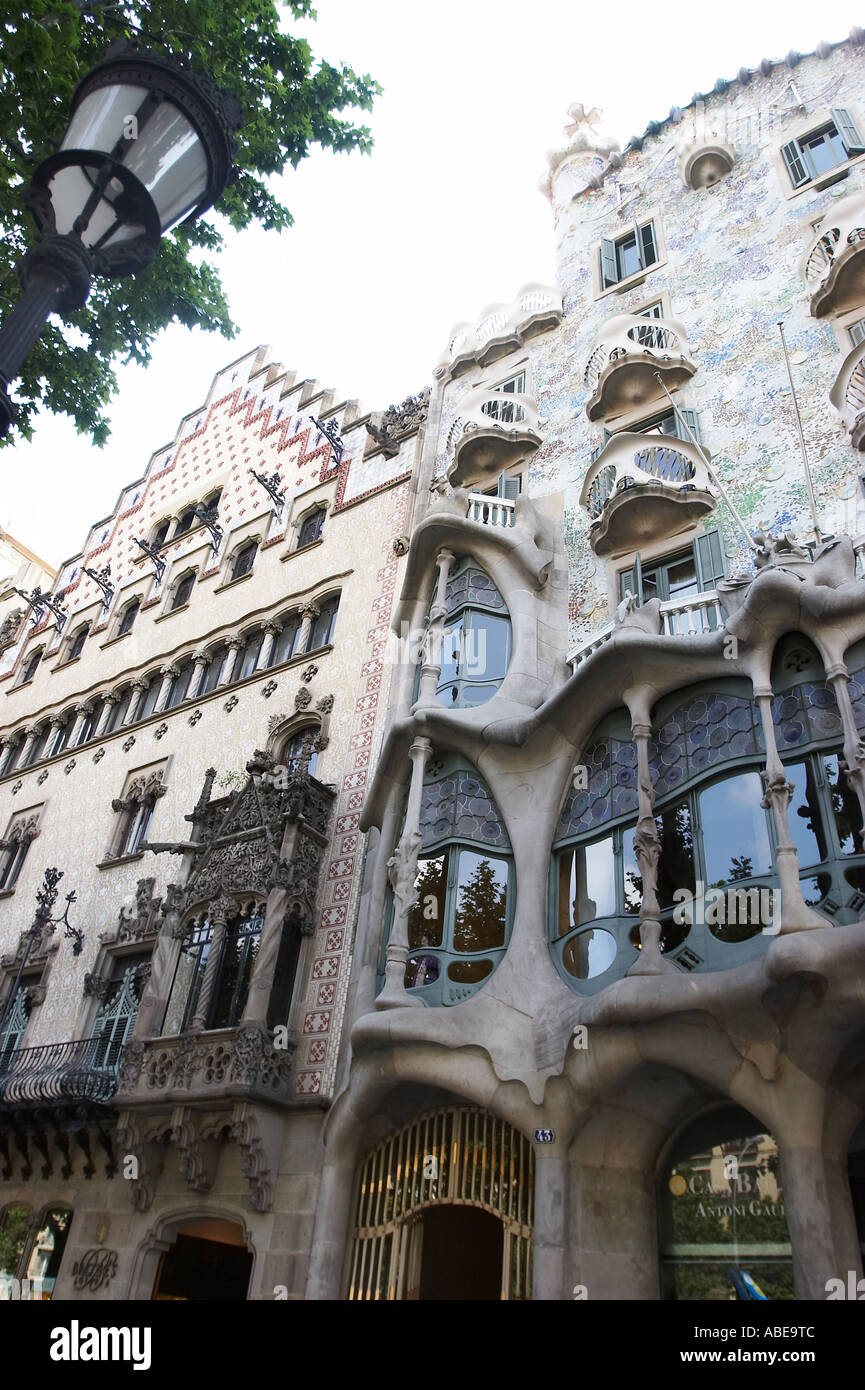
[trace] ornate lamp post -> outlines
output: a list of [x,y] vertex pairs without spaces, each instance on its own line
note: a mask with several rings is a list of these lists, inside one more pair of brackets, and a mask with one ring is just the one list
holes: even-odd
[[196,218],[214,203],[228,182],[234,150],[233,133],[241,124],[240,101],[166,57],[133,48],[123,41],[92,69],[75,90],[69,124],[57,152],[39,164],[25,198],[37,224],[37,242],[17,268],[24,293],[0,330],[0,435],[7,433],[14,414],[7,390],[52,312],[68,313],[86,303],[94,275],[125,276],[150,263],[156,255],[162,234],[182,221]]

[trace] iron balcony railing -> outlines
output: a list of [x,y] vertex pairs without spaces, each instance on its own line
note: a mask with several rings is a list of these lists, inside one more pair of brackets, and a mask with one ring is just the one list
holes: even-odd
[[90,1038],[0,1052],[0,1105],[35,1103],[80,1102],[107,1103],[115,1093],[122,1050],[100,1038]]

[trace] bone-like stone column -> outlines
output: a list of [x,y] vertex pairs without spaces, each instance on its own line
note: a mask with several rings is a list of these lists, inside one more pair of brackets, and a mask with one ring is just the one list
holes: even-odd
[[629,968],[628,975],[654,975],[677,972],[676,967],[662,955],[660,945],[661,935],[660,908],[657,895],[657,870],[661,847],[654,812],[654,794],[650,773],[648,745],[651,736],[650,697],[648,692],[630,692],[627,698],[631,714],[633,736],[637,752],[638,774],[638,819],[634,839],[634,849],[642,881],[642,899],[640,911],[640,932],[641,950],[638,960]]
[[858,798],[862,823],[858,835],[860,849],[865,847],[865,743],[857,727],[848,687],[850,677],[845,664],[827,670],[827,678],[833,689],[841,718],[844,736],[842,767]]
[[766,747],[766,770],[761,774],[765,791],[762,805],[772,811],[777,839],[776,868],[781,884],[781,912],[779,934],[831,926],[828,921],[805,904],[801,890],[798,856],[790,834],[788,815],[788,809],[794,788],[788,781],[778,752],[772,716],[772,692],[755,688],[755,695],[760,711]]
[[539,1156],[535,1166],[533,1228],[533,1277],[532,1298],[536,1301],[555,1301],[566,1297],[563,1286],[567,1235],[565,1221],[565,1206],[569,1175],[567,1157]]
[[408,932],[408,915],[417,898],[415,886],[421,837],[419,826],[424,773],[432,748],[429,738],[417,737],[409,749],[412,768],[405,820],[402,836],[388,864],[388,874],[393,891],[393,916],[390,936],[386,951],[385,985],[376,1001],[376,1009],[382,1009],[422,1004],[407,993],[404,983],[406,963],[409,951]]
[[415,708],[437,704],[436,692],[441,673],[444,627],[447,614],[446,595],[449,574],[455,558],[452,552],[442,548],[436,558],[438,571],[436,589],[429,616],[424,646],[424,660],[422,666],[419,693]]
[[821,1145],[818,1141],[812,1144],[798,1143],[779,1143],[780,1166],[783,1188],[785,1213],[791,1239],[796,1300],[821,1301],[826,1300],[826,1283],[831,1278],[846,1278],[846,1271],[838,1270],[832,1235],[832,1216],[827,1189],[827,1177]]

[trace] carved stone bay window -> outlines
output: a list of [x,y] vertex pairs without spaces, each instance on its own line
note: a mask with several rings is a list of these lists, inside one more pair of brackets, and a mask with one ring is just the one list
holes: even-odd
[[132,776],[122,797],[112,799],[112,808],[118,817],[113,837],[106,856],[106,861],[121,859],[140,853],[147,834],[157,801],[166,793],[167,787],[164,781],[164,766],[153,770],[147,770]]
[[[189,869],[183,883],[167,889],[151,977],[124,1060],[120,1088],[123,1104],[161,1114],[177,1104],[217,1106],[243,1097],[287,1101],[314,926],[318,879],[335,792],[309,775],[308,761],[302,755],[294,768],[275,761],[287,736],[294,732],[294,716],[275,718],[266,750],[257,750],[247,764],[245,783],[225,797],[211,799],[216,770],[209,769],[199,801],[187,818],[193,830],[188,842],[150,842],[147,849],[183,854]],[[315,729],[306,729],[309,746]]]

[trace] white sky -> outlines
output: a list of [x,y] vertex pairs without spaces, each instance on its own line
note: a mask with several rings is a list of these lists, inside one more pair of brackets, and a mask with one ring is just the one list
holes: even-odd
[[318,0],[319,21],[293,28],[309,37],[314,53],[372,74],[385,90],[371,115],[360,113],[376,139],[371,157],[318,151],[278,182],[296,225],[281,236],[252,229],[231,237],[220,266],[239,336],[233,341],[175,326],[160,336],[149,369],[121,368],[110,442],[98,451],[63,417],[42,417],[32,444],[0,451],[0,524],[52,564],[78,552],[90,524],[111,512],[121,487],[142,473],[150,454],[173,437],[179,418],[203,400],[215,371],[259,343],[270,343],[277,361],[380,410],[427,383],[454,321],[475,319],[489,302],[510,300],[523,282],[555,280],[551,208],[537,188],[548,148],[560,143],[568,105],[575,99],[604,110],[603,126],[622,142],[744,65],[845,38],[858,16],[795,0],[725,0],[722,6],[625,0],[591,6],[578,0],[441,0],[426,6],[411,0]]

